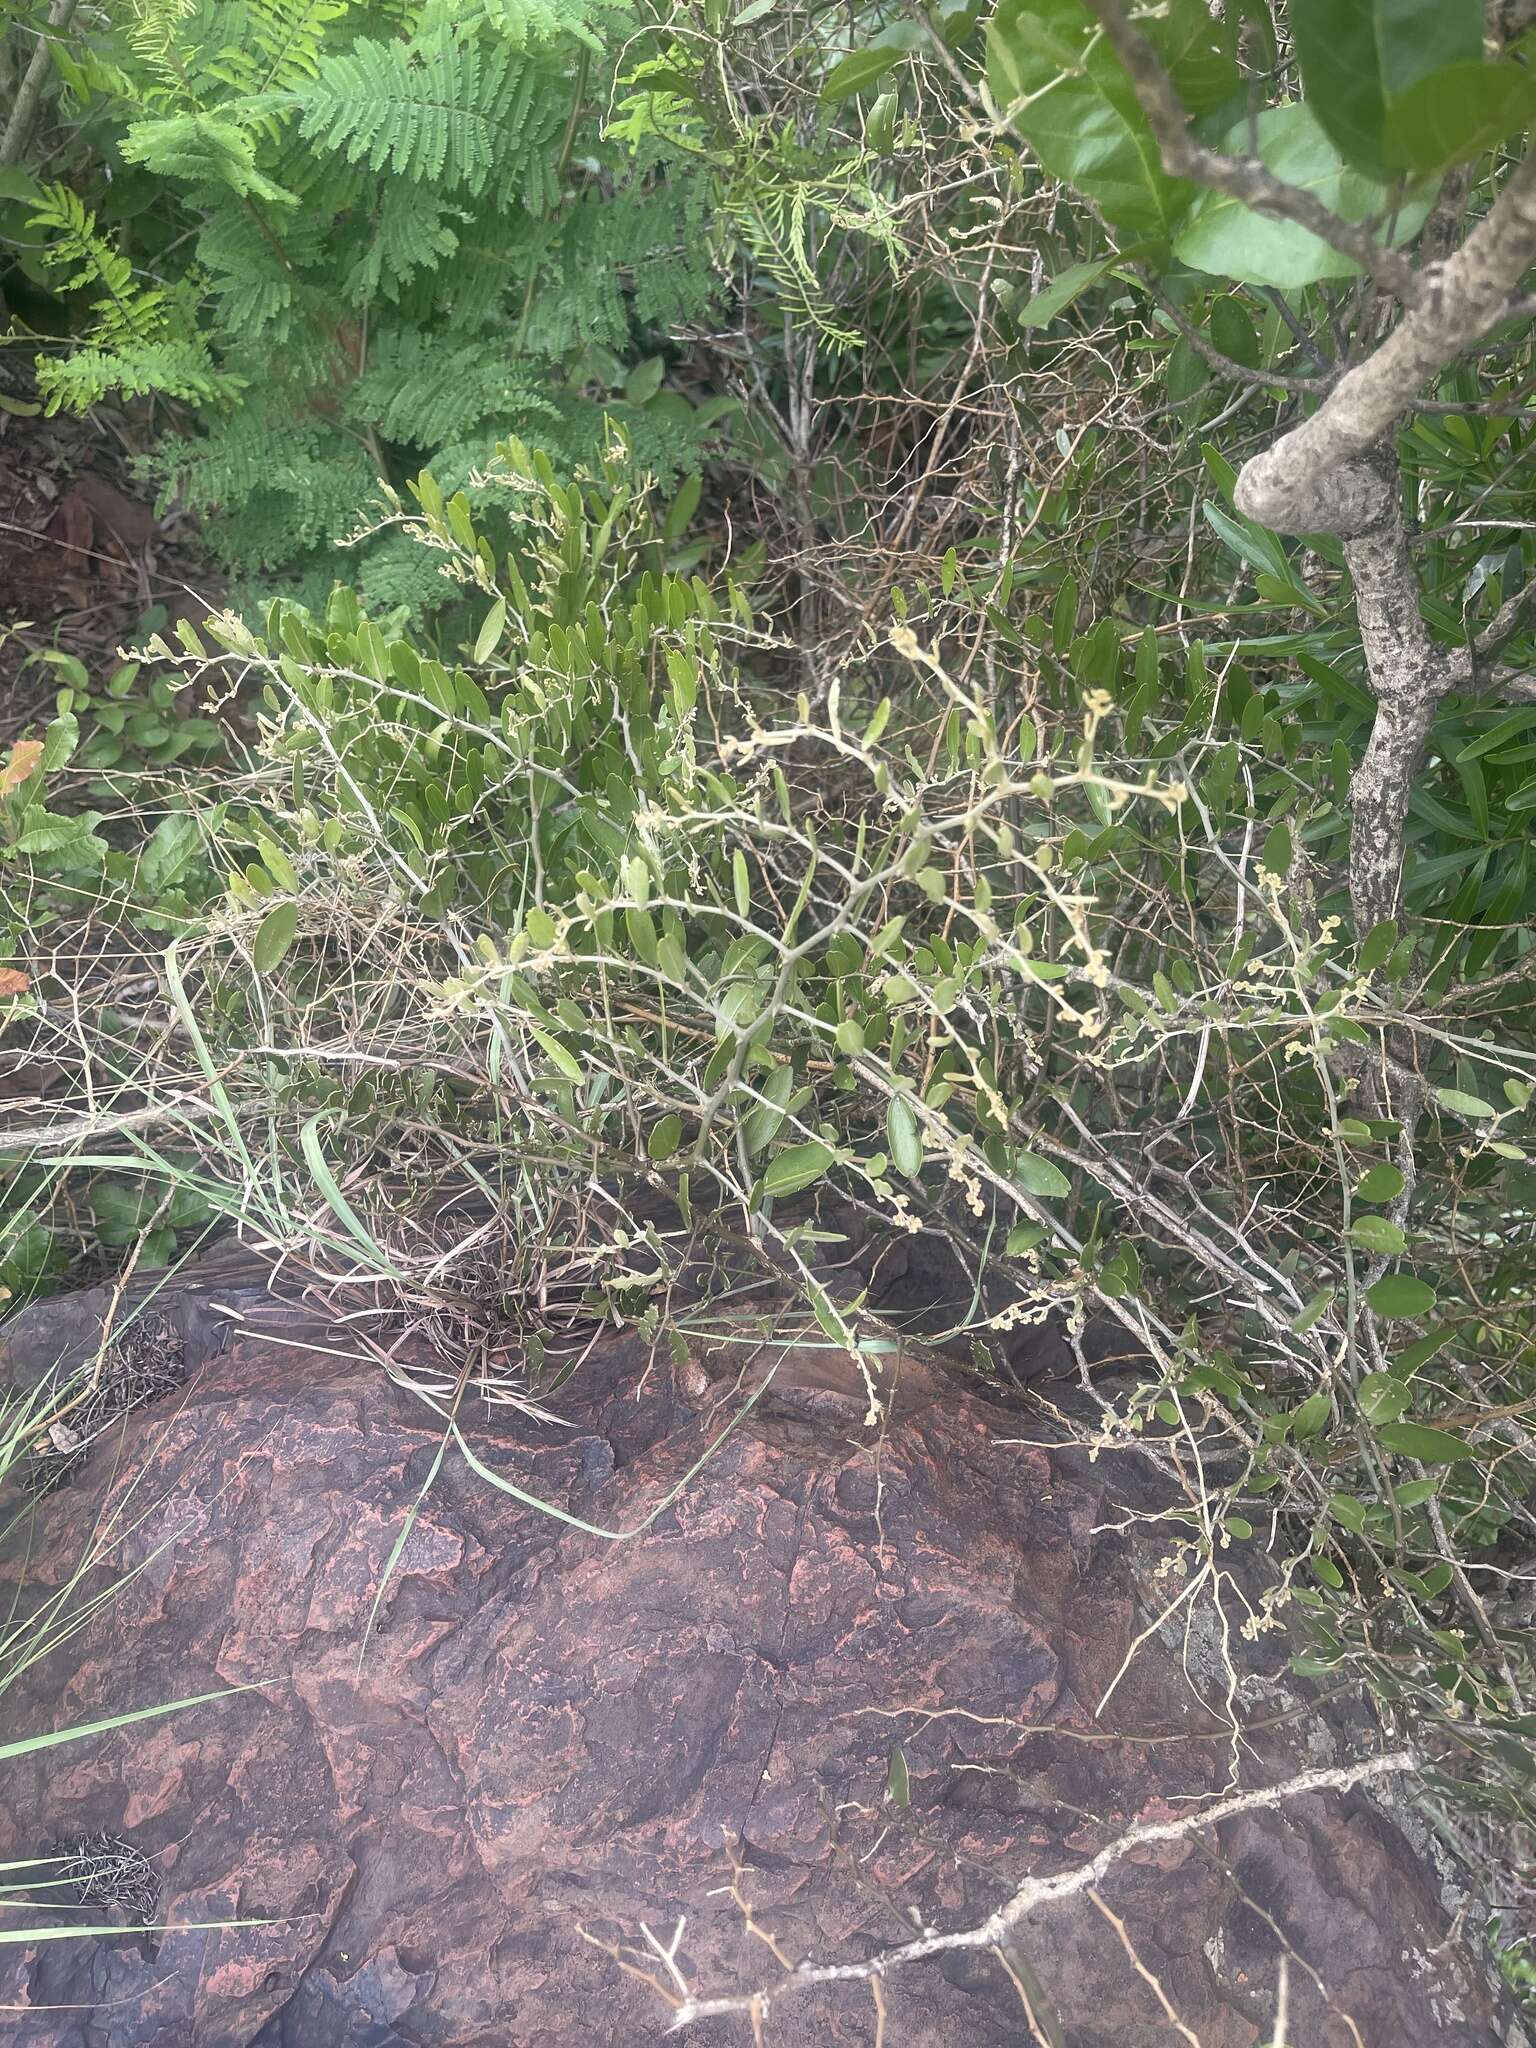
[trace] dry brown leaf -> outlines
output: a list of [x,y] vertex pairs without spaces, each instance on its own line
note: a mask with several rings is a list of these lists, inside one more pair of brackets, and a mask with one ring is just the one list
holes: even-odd
[[44,746],[41,740],[22,740],[13,745],[4,767],[0,772],[0,796],[8,795],[22,784],[35,770],[43,755]]
[[30,986],[30,980],[27,974],[15,968],[0,968],[0,998],[16,996],[26,992]]

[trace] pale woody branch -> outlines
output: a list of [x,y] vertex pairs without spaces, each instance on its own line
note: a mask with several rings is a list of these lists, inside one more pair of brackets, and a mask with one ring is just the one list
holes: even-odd
[[771,2006],[820,1984],[850,1981],[875,1982],[903,1966],[951,1951],[1004,1951],[1011,1935],[1031,1913],[1099,1887],[1112,1867],[1135,1849],[1181,1840],[1239,1814],[1276,1808],[1292,1799],[1325,1792],[1343,1792],[1382,1777],[1406,1773],[1417,1766],[1413,1754],[1401,1750],[1349,1766],[1305,1771],[1279,1784],[1232,1794],[1174,1820],[1137,1824],[1107,1844],[1087,1864],[1052,1876],[1028,1878],[996,1912],[974,1927],[944,1933],[932,1932],[858,1962],[836,1963],[805,1960],[772,1985],[708,1998],[691,1995],[675,2007],[669,2031],[675,2032],[708,2018],[738,2014],[765,2015]]

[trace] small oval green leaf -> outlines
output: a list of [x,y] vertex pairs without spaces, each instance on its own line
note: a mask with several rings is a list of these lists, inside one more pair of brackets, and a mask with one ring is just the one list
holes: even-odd
[[652,1161],[660,1163],[675,1155],[681,1141],[682,1131],[682,1117],[676,1113],[668,1113],[658,1120],[650,1132],[647,1143],[647,1152]]
[[488,659],[500,643],[506,625],[507,607],[505,598],[498,598],[493,604],[479,630],[473,648],[473,657],[476,662],[482,662]]
[[771,1159],[762,1177],[761,1192],[766,1196],[782,1196],[801,1191],[822,1177],[833,1162],[834,1155],[830,1147],[817,1140],[786,1148]]
[[1407,1250],[1407,1241],[1402,1230],[1388,1219],[1373,1215],[1366,1215],[1353,1220],[1349,1233],[1352,1241],[1367,1251],[1384,1256],[1399,1256]]
[[1294,1412],[1291,1418],[1291,1435],[1299,1441],[1315,1436],[1327,1423],[1332,1413],[1330,1397],[1325,1391],[1319,1390],[1308,1397]]
[[1436,1306],[1437,1296],[1434,1287],[1412,1275],[1399,1273],[1384,1276],[1367,1291],[1367,1300],[1378,1315],[1391,1319],[1415,1318],[1429,1313]]
[[258,928],[253,945],[253,960],[259,974],[268,975],[274,971],[288,951],[296,935],[298,920],[297,906],[290,901],[274,906],[266,915]]
[[1441,1105],[1455,1114],[1470,1119],[1481,1119],[1491,1117],[1497,1113],[1494,1106],[1482,1098],[1455,1089],[1438,1088],[1433,1092]]
[[1428,1425],[1394,1421],[1377,1429],[1377,1440],[1387,1449],[1429,1464],[1441,1464],[1477,1459],[1477,1449],[1460,1438]]
[[1070,1195],[1070,1184],[1066,1177],[1054,1163],[1034,1153],[1022,1151],[1014,1155],[1014,1173],[1021,1186],[1035,1196],[1048,1199],[1059,1199]]
[[920,1172],[923,1160],[923,1148],[918,1121],[910,1105],[902,1095],[895,1095],[889,1100],[886,1122],[887,1133],[891,1156],[898,1170],[910,1179]]

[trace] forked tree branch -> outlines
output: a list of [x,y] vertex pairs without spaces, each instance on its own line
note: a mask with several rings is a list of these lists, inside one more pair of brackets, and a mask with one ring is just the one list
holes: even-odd
[[954,1951],[1005,1951],[1010,1936],[1031,1913],[1099,1887],[1112,1867],[1135,1849],[1181,1840],[1239,1814],[1275,1808],[1295,1798],[1328,1791],[1343,1792],[1378,1778],[1413,1771],[1417,1759],[1403,1750],[1346,1767],[1307,1770],[1279,1784],[1231,1794],[1173,1820],[1137,1824],[1108,1843],[1087,1863],[1052,1876],[1027,1878],[1002,1906],[975,1927],[944,1933],[929,1933],[861,1961],[844,1963],[803,1961],[774,1982],[750,1991],[710,1997],[690,1995],[675,2004],[670,2030],[675,2032],[709,2018],[738,2014],[766,2015],[770,2007],[821,1984],[879,1980],[908,1964]]
[[1528,592],[1510,600],[1471,650],[1439,647],[1422,619],[1420,583],[1403,529],[1393,431],[1427,383],[1481,341],[1501,320],[1523,312],[1522,287],[1536,256],[1536,151],[1527,155],[1458,250],[1421,271],[1348,224],[1310,217],[1317,204],[1253,165],[1206,152],[1189,133],[1187,113],[1154,48],[1131,24],[1123,0],[1085,0],[1124,65],[1169,171],[1230,194],[1255,210],[1297,221],[1355,260],[1407,308],[1398,324],[1370,356],[1343,374],[1312,411],[1244,465],[1234,499],[1243,515],[1266,527],[1293,534],[1331,534],[1342,541],[1355,592],[1362,647],[1379,711],[1352,786],[1351,897],[1359,933],[1395,913],[1401,888],[1405,826],[1414,778],[1440,702],[1455,689],[1495,690],[1526,700],[1535,694],[1526,678],[1506,675],[1480,683],[1475,662],[1519,626]]
[[1153,46],[1133,27],[1120,0],[1085,0],[1130,78],[1138,100],[1157,141],[1166,172],[1222,192],[1255,211],[1303,227],[1370,274],[1383,289],[1405,304],[1414,304],[1420,291],[1420,275],[1404,257],[1382,245],[1366,225],[1343,220],[1307,191],[1276,176],[1258,157],[1233,157],[1205,148],[1190,132],[1189,115]]

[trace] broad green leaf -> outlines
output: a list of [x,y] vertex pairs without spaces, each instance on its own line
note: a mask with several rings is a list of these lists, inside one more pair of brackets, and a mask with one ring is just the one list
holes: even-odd
[[742,1137],[749,1157],[754,1157],[763,1150],[782,1127],[795,1086],[794,1066],[788,1060],[768,1074],[757,1091],[763,1099],[755,1104],[743,1120]]
[[1427,1314],[1436,1306],[1437,1298],[1434,1288],[1415,1276],[1407,1274],[1391,1274],[1377,1281],[1367,1292],[1367,1299],[1377,1314],[1390,1319],[1411,1319]]
[[[1295,289],[1324,279],[1357,276],[1359,266],[1301,226],[1256,213],[1225,193],[1207,189],[1196,197],[1173,242],[1176,256],[1191,267],[1256,285]],[[1258,153],[1269,169],[1286,182],[1304,189],[1343,220],[1359,223],[1392,207],[1391,188],[1345,163],[1307,105],[1296,102],[1263,111],[1256,119]],[[1422,226],[1434,198],[1433,187],[1420,185],[1405,198],[1395,214],[1393,242],[1405,242]],[[1232,154],[1248,154],[1250,133],[1246,120],[1231,128],[1223,145]]]
[[[986,35],[988,80],[994,103],[1050,173],[1076,186],[1114,225],[1166,237],[1186,210],[1195,188],[1165,175],[1157,145],[1127,75],[1082,0],[1003,0]],[[1155,46],[1183,102],[1193,115],[1208,111],[1233,95],[1238,83],[1226,28],[1214,21],[1203,0],[1168,0],[1154,13],[1143,13],[1137,24]]]
[[1386,1256],[1402,1255],[1407,1249],[1407,1241],[1401,1229],[1387,1218],[1374,1215],[1357,1217],[1350,1225],[1349,1235],[1353,1242],[1370,1252]]
[[655,1162],[660,1163],[672,1157],[677,1150],[681,1140],[683,1126],[681,1116],[673,1111],[661,1117],[652,1128],[647,1141],[648,1156]]
[[910,1179],[922,1170],[923,1148],[919,1124],[914,1112],[903,1095],[892,1095],[888,1104],[886,1126],[891,1156],[898,1170]]
[[1313,1327],[1335,1298],[1337,1289],[1330,1284],[1315,1292],[1292,1322],[1291,1327],[1296,1334],[1304,1334]]
[[901,48],[878,47],[852,52],[835,64],[822,83],[820,98],[829,103],[842,101],[866,91],[884,79],[906,54]]
[[646,909],[632,906],[625,910],[625,923],[630,943],[639,959],[647,966],[657,966],[659,956],[657,936],[654,921]]
[[1388,919],[1375,924],[1360,948],[1359,963],[1363,971],[1371,972],[1384,965],[1389,958],[1398,941],[1398,927],[1395,920]]
[[281,888],[296,893],[299,886],[299,876],[282,848],[266,835],[257,833],[256,842],[263,866]]
[[1126,258],[1122,255],[1112,255],[1098,260],[1074,264],[1063,270],[1015,312],[1014,319],[1022,329],[1043,326],[1069,308],[1085,290]]
[[51,813],[39,807],[34,807],[25,814],[24,826],[15,843],[16,851],[25,854],[50,854],[90,839],[97,814],[68,816]]
[[647,404],[659,391],[664,378],[666,366],[664,358],[658,355],[645,360],[630,371],[625,386],[625,397],[628,402],[638,405]]
[[1034,1153],[1023,1151],[1014,1154],[1013,1168],[1015,1176],[1023,1188],[1037,1197],[1052,1199],[1064,1198],[1070,1194],[1070,1184],[1066,1177],[1054,1163]]
[[1412,1398],[1411,1391],[1403,1382],[1388,1373],[1378,1372],[1366,1375],[1359,1384],[1357,1394],[1362,1412],[1370,1422],[1381,1424],[1395,1421],[1409,1405]]
[[258,928],[253,944],[252,957],[258,973],[265,976],[273,972],[287,953],[296,935],[298,919],[297,906],[290,901],[275,905],[266,915]]
[[1257,571],[1265,572],[1304,594],[1279,537],[1272,532],[1240,516],[1227,513],[1209,500],[1201,507],[1206,520],[1239,558]]
[[1427,1425],[1395,1421],[1382,1425],[1376,1432],[1378,1441],[1389,1450],[1432,1465],[1476,1459],[1479,1454],[1476,1447],[1449,1433]]
[[822,1177],[833,1162],[834,1155],[830,1147],[818,1140],[787,1147],[771,1159],[762,1178],[761,1191],[764,1196],[784,1196],[803,1190]]
[[1005,1254],[1010,1257],[1020,1256],[1041,1242],[1048,1233],[1044,1225],[1037,1223],[1019,1223],[1010,1228],[1005,1244]]
[[1392,1363],[1394,1372],[1397,1376],[1408,1378],[1438,1353],[1451,1338],[1451,1328],[1443,1326],[1410,1344]]
[[1216,349],[1233,361],[1246,368],[1257,368],[1261,360],[1261,349],[1258,333],[1249,315],[1234,296],[1222,296],[1217,298],[1210,311],[1210,337]]
[[1360,1182],[1356,1190],[1357,1197],[1367,1202],[1378,1203],[1392,1201],[1403,1192],[1405,1184],[1404,1176],[1398,1168],[1389,1164],[1379,1164],[1369,1169]]
[[172,812],[162,819],[144,848],[139,867],[139,882],[144,892],[157,898],[175,886],[199,852],[201,840],[197,821],[186,812]]
[[1270,874],[1282,876],[1289,872],[1293,857],[1293,842],[1290,827],[1282,820],[1271,828],[1265,839],[1261,855],[1261,864]]
[[529,1025],[532,1035],[563,1076],[576,1083],[583,1079],[583,1069],[574,1055],[555,1037],[537,1026]]
[[1349,163],[1379,174],[1408,166],[1393,160],[1389,131],[1396,130],[1392,107],[1444,66],[1482,65],[1483,0],[1290,0],[1286,15],[1300,64],[1306,99],[1326,133]]
[[1526,126],[1536,111],[1536,78],[1526,66],[1510,62],[1461,62],[1440,67],[1391,104],[1388,110],[1385,152],[1389,168],[1414,173],[1436,172],[1481,152]]
[[1482,1098],[1454,1089],[1437,1087],[1433,1092],[1441,1105],[1459,1116],[1471,1119],[1482,1119],[1496,1115],[1496,1107]]
[[1319,1389],[1308,1397],[1294,1412],[1290,1419],[1291,1435],[1298,1440],[1305,1440],[1315,1435],[1324,1428],[1331,1416],[1332,1406],[1328,1393]]
[[79,724],[73,713],[65,712],[51,721],[45,730],[41,766],[44,773],[50,773],[62,766],[71,758],[79,742]]
[[1434,1497],[1439,1490],[1441,1481],[1425,1479],[1407,1482],[1392,1489],[1392,1493],[1399,1506],[1408,1509],[1422,1505]]

